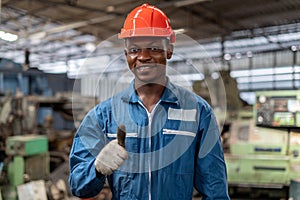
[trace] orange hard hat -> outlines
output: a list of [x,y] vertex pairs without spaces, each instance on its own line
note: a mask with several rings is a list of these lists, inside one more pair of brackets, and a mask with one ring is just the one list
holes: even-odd
[[164,14],[165,13],[156,7],[146,4],[144,4],[138,7],[137,7],[130,12],[125,20],[124,25],[119,34],[120,39],[126,38],[146,36],[151,37],[165,37],[169,38],[170,42],[173,43],[175,42],[176,38],[175,34],[171,27],[168,17]]

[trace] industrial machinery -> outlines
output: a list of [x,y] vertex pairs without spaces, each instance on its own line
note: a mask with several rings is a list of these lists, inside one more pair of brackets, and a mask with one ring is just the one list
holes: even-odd
[[[300,98],[300,90],[262,91],[255,91],[256,101],[253,106],[249,105],[244,101],[240,99],[236,80],[230,77],[230,70],[219,72],[223,81],[226,94],[227,109],[225,121],[220,121],[219,117],[223,115],[216,109],[215,110],[217,118],[221,125],[221,132],[223,148],[225,153],[225,160],[227,167],[229,188],[229,192],[231,197],[261,198],[266,199],[273,198],[280,199],[284,198],[300,199]],[[193,87],[194,92],[207,100],[213,107],[218,109],[219,102],[211,99],[224,101],[224,96],[211,97],[207,87],[207,81],[212,81],[208,73],[205,80],[194,82]]]
[[253,114],[251,115],[241,112],[236,120],[232,121],[229,132],[229,152],[225,154],[225,158],[228,172],[228,181],[230,188],[230,193],[233,195],[241,192],[245,192],[253,197],[264,195],[268,197],[300,199],[299,193],[300,189],[300,128],[300,90],[287,90],[285,91],[262,91],[256,92],[256,102],[253,108]]
[[[59,200],[66,199],[65,195],[71,195],[67,186],[68,170],[68,155],[70,150],[75,129],[58,130],[54,128],[54,121],[53,116],[46,112],[46,115],[39,116],[39,112],[41,108],[49,108],[63,116],[61,118],[68,120],[73,124],[75,119],[79,121],[95,102],[94,98],[76,98],[78,102],[76,108],[72,107],[72,97],[75,98],[70,92],[49,97],[36,95],[30,96],[26,96],[19,94],[14,95],[10,94],[5,96],[0,97],[0,186],[1,196],[6,200],[32,200],[30,193],[27,199],[20,199],[18,196],[20,191],[27,190],[25,187],[32,188],[36,185],[44,184],[44,191],[46,191],[48,199]],[[44,119],[42,123],[37,123],[40,116]],[[25,184],[32,184],[34,185],[25,186]]]
[[[73,120],[80,121],[84,115],[95,103],[95,99],[78,96],[69,92],[57,92],[52,95],[52,89],[48,83],[49,79],[55,84],[60,77],[47,75],[36,69],[22,70],[22,66],[4,59],[0,59],[0,161],[0,200],[30,200],[41,199],[58,200],[67,199],[66,196],[70,194],[66,181],[68,177],[68,155],[70,150],[75,129]],[[72,106],[72,98],[78,101],[75,106]]]
[[17,199],[17,187],[29,181],[34,180],[43,180],[49,177],[49,162],[50,162],[48,150],[48,141],[46,136],[34,135],[27,135],[25,136],[12,136],[7,138],[6,143],[6,153],[9,158],[5,161],[8,161],[6,170],[7,176],[7,185],[2,186],[3,190],[3,195],[4,199],[11,200]]

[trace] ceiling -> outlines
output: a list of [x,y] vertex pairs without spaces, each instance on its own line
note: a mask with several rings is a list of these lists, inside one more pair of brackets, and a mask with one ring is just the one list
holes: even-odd
[[[25,63],[25,49],[30,51],[30,65],[39,68],[44,64],[56,62],[68,62],[69,60],[87,57],[97,44],[118,33],[127,15],[131,10],[146,1],[127,0],[13,0],[0,0],[1,6],[1,19],[0,30],[18,35],[18,41],[8,42],[0,39],[0,57],[10,59],[20,63]],[[300,42],[300,0],[294,0],[188,0],[149,0],[148,3],[155,5],[163,10],[170,19],[173,29],[179,32],[182,31],[187,35],[205,45],[219,43],[216,47],[222,55],[227,52],[232,53],[239,50],[243,47],[255,49],[257,45],[256,51],[271,51],[290,48],[291,44],[299,48]],[[276,38],[276,35],[295,34],[290,37]],[[264,42],[253,42],[252,38],[263,38]]]

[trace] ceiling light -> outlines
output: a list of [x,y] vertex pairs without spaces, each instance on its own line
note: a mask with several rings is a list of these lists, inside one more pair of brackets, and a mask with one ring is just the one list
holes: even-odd
[[211,74],[211,78],[215,80],[217,80],[220,76],[218,72],[214,72]]
[[108,13],[115,11],[115,7],[113,6],[107,6],[106,8],[106,12],[110,12]]
[[231,55],[227,53],[224,55],[224,59],[227,61],[231,60]]
[[297,52],[297,47],[293,45],[292,47],[291,45],[291,50],[295,52],[296,50]]
[[11,42],[16,41],[18,38],[18,36],[14,34],[2,31],[0,31],[0,39]]
[[93,43],[90,42],[85,44],[85,48],[87,51],[92,52],[96,49],[96,45]]
[[241,53],[236,53],[235,56],[236,59],[240,59],[242,57]]
[[246,56],[250,58],[253,57],[253,53],[250,51],[249,50],[246,54],[248,55]]

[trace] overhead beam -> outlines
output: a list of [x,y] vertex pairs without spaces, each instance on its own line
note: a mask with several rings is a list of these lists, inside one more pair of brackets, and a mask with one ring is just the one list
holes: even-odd
[[177,1],[173,3],[175,7],[180,7],[196,4],[202,2],[209,1],[213,1],[211,0],[180,0],[182,1]]
[[91,19],[73,23],[63,25],[52,28],[38,32],[33,33],[28,37],[31,38],[42,38],[50,34],[62,32],[69,30],[78,28],[93,24],[102,23],[113,19],[117,17],[117,16],[113,14],[109,14],[101,17]]

